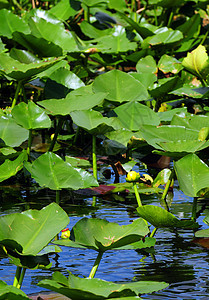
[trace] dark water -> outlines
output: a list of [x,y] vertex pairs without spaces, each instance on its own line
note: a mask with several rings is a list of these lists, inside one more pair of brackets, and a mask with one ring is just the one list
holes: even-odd
[[[107,251],[104,255],[96,275],[97,278],[115,282],[148,280],[163,281],[170,283],[169,287],[161,291],[151,294],[142,296],[143,299],[209,299],[209,250],[193,243],[194,232],[191,230],[179,230],[176,232],[158,229],[155,237],[157,241],[154,250],[148,252],[140,252],[132,250],[111,251]],[[91,204],[92,199],[80,195],[63,192],[61,206],[66,210],[69,215],[69,229],[80,219],[85,216],[90,217],[104,218],[110,221],[119,223],[121,225],[128,224],[137,217],[135,210],[136,206],[134,197],[119,198],[120,202],[112,196],[104,198],[97,198],[97,204],[96,209],[92,209]],[[51,278],[52,273],[57,269],[67,276],[69,271],[76,275],[83,276],[88,276],[97,254],[92,250],[82,250],[62,247],[63,251],[57,256],[51,254],[51,262],[54,264],[50,270],[27,270],[22,289],[27,294],[43,291],[44,290],[36,285],[40,280],[47,278]],[[25,191],[21,191],[18,187],[1,187],[1,214],[23,211],[29,207],[39,209],[55,200],[55,193],[51,191],[36,190],[29,194]],[[173,201],[171,207],[171,212],[180,218],[190,218],[192,209],[192,198],[187,197],[175,188]],[[15,266],[11,265],[7,259],[0,259],[0,279],[12,285],[15,272]],[[207,229],[207,225],[202,221],[208,210],[207,203],[199,201],[197,209],[202,211],[197,222]],[[158,197],[151,195],[142,196],[143,204],[147,204],[160,205]]]

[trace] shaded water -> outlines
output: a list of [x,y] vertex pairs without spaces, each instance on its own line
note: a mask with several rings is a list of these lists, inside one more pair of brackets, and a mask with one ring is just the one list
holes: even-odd
[[[193,243],[192,241],[194,234],[192,230],[179,230],[176,232],[169,230],[158,229],[155,237],[157,241],[154,249],[150,249],[149,253],[142,251],[127,250],[107,251],[104,255],[96,275],[97,278],[115,282],[147,280],[164,281],[170,283],[169,287],[161,291],[148,295],[143,295],[142,299],[208,299],[209,283],[209,250]],[[126,198],[119,198],[124,202],[117,202],[112,195],[103,199],[98,197],[96,209],[92,209],[91,204],[92,198],[85,198],[78,194],[74,194],[73,199],[69,193],[64,192],[61,205],[69,215],[70,220],[69,229],[80,219],[85,216],[90,217],[104,218],[112,222],[116,222],[121,225],[128,224],[137,217],[135,210],[136,206],[134,196],[128,196]],[[63,252],[56,255],[51,255],[52,268],[49,270],[27,270],[22,289],[27,294],[43,291],[44,290],[36,285],[40,280],[47,278],[51,278],[52,273],[57,269],[67,276],[69,271],[76,275],[83,276],[88,276],[92,266],[96,257],[96,252],[92,250],[85,250],[62,247]],[[39,209],[55,200],[55,193],[52,191],[37,191],[27,196],[28,202],[25,202],[26,196],[25,192],[18,189],[4,188],[2,190],[1,214],[23,211],[29,207]],[[179,218],[190,218],[192,209],[192,198],[187,197],[175,188],[174,191],[174,197],[171,208],[171,212]],[[8,259],[0,259],[0,279],[12,285],[15,272],[15,266],[9,264]],[[202,221],[207,211],[208,207],[204,203],[198,202],[198,209],[203,211],[198,219],[198,223],[204,228],[208,228]],[[150,195],[142,196],[143,204],[148,204],[159,205],[159,200],[157,196]],[[204,210],[201,208],[205,205]]]

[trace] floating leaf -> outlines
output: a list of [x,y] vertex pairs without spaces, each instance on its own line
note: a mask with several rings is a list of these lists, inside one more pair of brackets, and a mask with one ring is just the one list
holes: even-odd
[[76,93],[73,91],[67,94],[67,96],[63,99],[52,99],[40,101],[37,103],[42,106],[47,110],[49,114],[56,115],[67,115],[74,111],[81,110],[87,110],[92,108],[102,103],[104,99],[107,94],[103,93],[89,93],[86,87],[81,88],[77,90],[82,90],[81,91],[79,95],[76,89]]
[[55,203],[50,204],[39,211],[37,210],[28,210],[21,213],[14,213],[6,215],[0,217],[0,244],[5,246],[7,249],[18,252],[22,255],[37,255],[56,235],[58,233],[69,223],[69,219],[67,215],[64,210]]
[[7,285],[4,281],[0,280],[0,299],[4,299],[11,300],[13,299],[18,300],[24,300],[29,299],[25,293],[19,289],[10,285]]
[[39,73],[43,71],[59,61],[59,59],[57,58],[52,58],[27,64],[22,63],[14,59],[6,53],[0,53],[0,71],[8,76],[17,80],[24,80],[26,81],[30,79]]
[[55,272],[51,280],[46,279],[41,281],[38,285],[45,288],[49,289],[62,294],[66,296],[71,298],[72,300],[89,299],[95,300],[110,299],[114,298],[115,299],[132,299],[132,297],[140,294],[144,294],[153,292],[167,287],[169,285],[167,283],[163,282],[147,281],[143,281],[127,283],[117,284],[112,282],[108,282],[100,279],[92,278],[93,279],[85,278],[80,278],[75,276],[69,272],[69,277],[67,278],[59,272]]
[[198,228],[198,224],[191,220],[181,220],[177,219],[174,215],[162,208],[157,206],[151,205],[144,205],[141,207],[137,207],[137,211],[140,217],[141,217],[157,228]]
[[141,74],[148,73],[156,74],[158,70],[157,71],[157,66],[155,61],[153,57],[150,55],[147,56],[141,59],[137,62],[136,67],[137,72]]
[[56,244],[64,246],[80,248],[87,248],[95,250],[99,252],[104,252],[115,248],[119,248],[130,244],[138,241],[142,238],[148,234],[149,230],[146,224],[143,219],[138,219],[134,220],[132,224],[120,226],[120,225],[116,223],[112,223],[102,219],[94,219],[84,218],[79,221],[74,226],[71,231],[70,240],[64,240],[53,242]]

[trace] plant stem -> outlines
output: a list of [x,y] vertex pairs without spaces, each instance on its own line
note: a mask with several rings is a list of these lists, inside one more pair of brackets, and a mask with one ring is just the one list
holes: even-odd
[[158,6],[154,5],[154,16],[155,22],[155,26],[158,26],[157,11],[157,7]]
[[30,155],[31,146],[32,142],[32,129],[30,129],[29,132],[28,144],[27,149],[27,154]]
[[14,279],[13,286],[19,289],[20,289],[23,281],[26,270],[26,268],[24,268],[17,266],[16,271],[15,277]]
[[171,27],[170,26],[173,20],[174,13],[173,8],[171,12],[172,13],[170,13],[168,22],[167,27]]
[[15,94],[11,107],[12,110],[16,104],[18,97],[19,92],[21,88],[22,83],[21,79],[20,81],[18,81],[17,87],[15,93]]
[[196,221],[197,207],[197,199],[199,198],[195,197],[194,196],[193,202],[192,211],[192,215],[191,220],[195,222]]
[[174,176],[174,170],[172,170],[168,180],[165,187],[163,194],[161,198],[162,201],[164,202],[166,210],[169,211],[169,209],[168,205],[166,201],[166,197],[170,186]]
[[136,198],[137,202],[139,207],[143,206],[142,205],[139,193],[138,191],[136,182],[133,182],[133,185]]
[[94,134],[92,137],[92,154],[93,170],[93,175],[97,181],[98,178],[97,173],[97,164],[96,149],[96,137]]
[[22,270],[21,275],[20,273],[19,283],[17,287],[18,288],[20,289],[21,288],[24,277],[25,276],[26,268],[23,267]]
[[154,237],[155,234],[157,230],[156,226],[151,233],[150,236],[150,237]]
[[203,45],[209,33],[209,31],[207,31],[203,37],[203,38],[200,44]]
[[58,122],[58,124],[56,128],[54,136],[51,143],[48,151],[53,151],[53,149],[57,140],[58,135],[62,127],[64,120],[64,118],[63,117],[59,117]]
[[103,252],[99,252],[94,264],[94,265],[89,275],[89,278],[94,278],[95,275],[98,268],[100,262],[103,255]]
[[90,10],[89,6],[86,6],[86,10],[84,10],[84,20],[88,22],[89,24],[90,22]]

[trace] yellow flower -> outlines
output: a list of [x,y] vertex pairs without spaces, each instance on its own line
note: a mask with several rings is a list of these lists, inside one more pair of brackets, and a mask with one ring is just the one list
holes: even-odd
[[144,177],[146,181],[151,181],[149,182],[153,183],[153,179],[150,175],[146,174],[143,174],[143,178]]
[[128,172],[126,179],[126,181],[130,182],[134,182],[139,180],[140,178],[140,174],[134,171],[129,171],[131,172]]
[[63,229],[61,232],[61,238],[64,239],[68,239],[70,236],[70,232],[69,228],[65,228],[67,229]]

